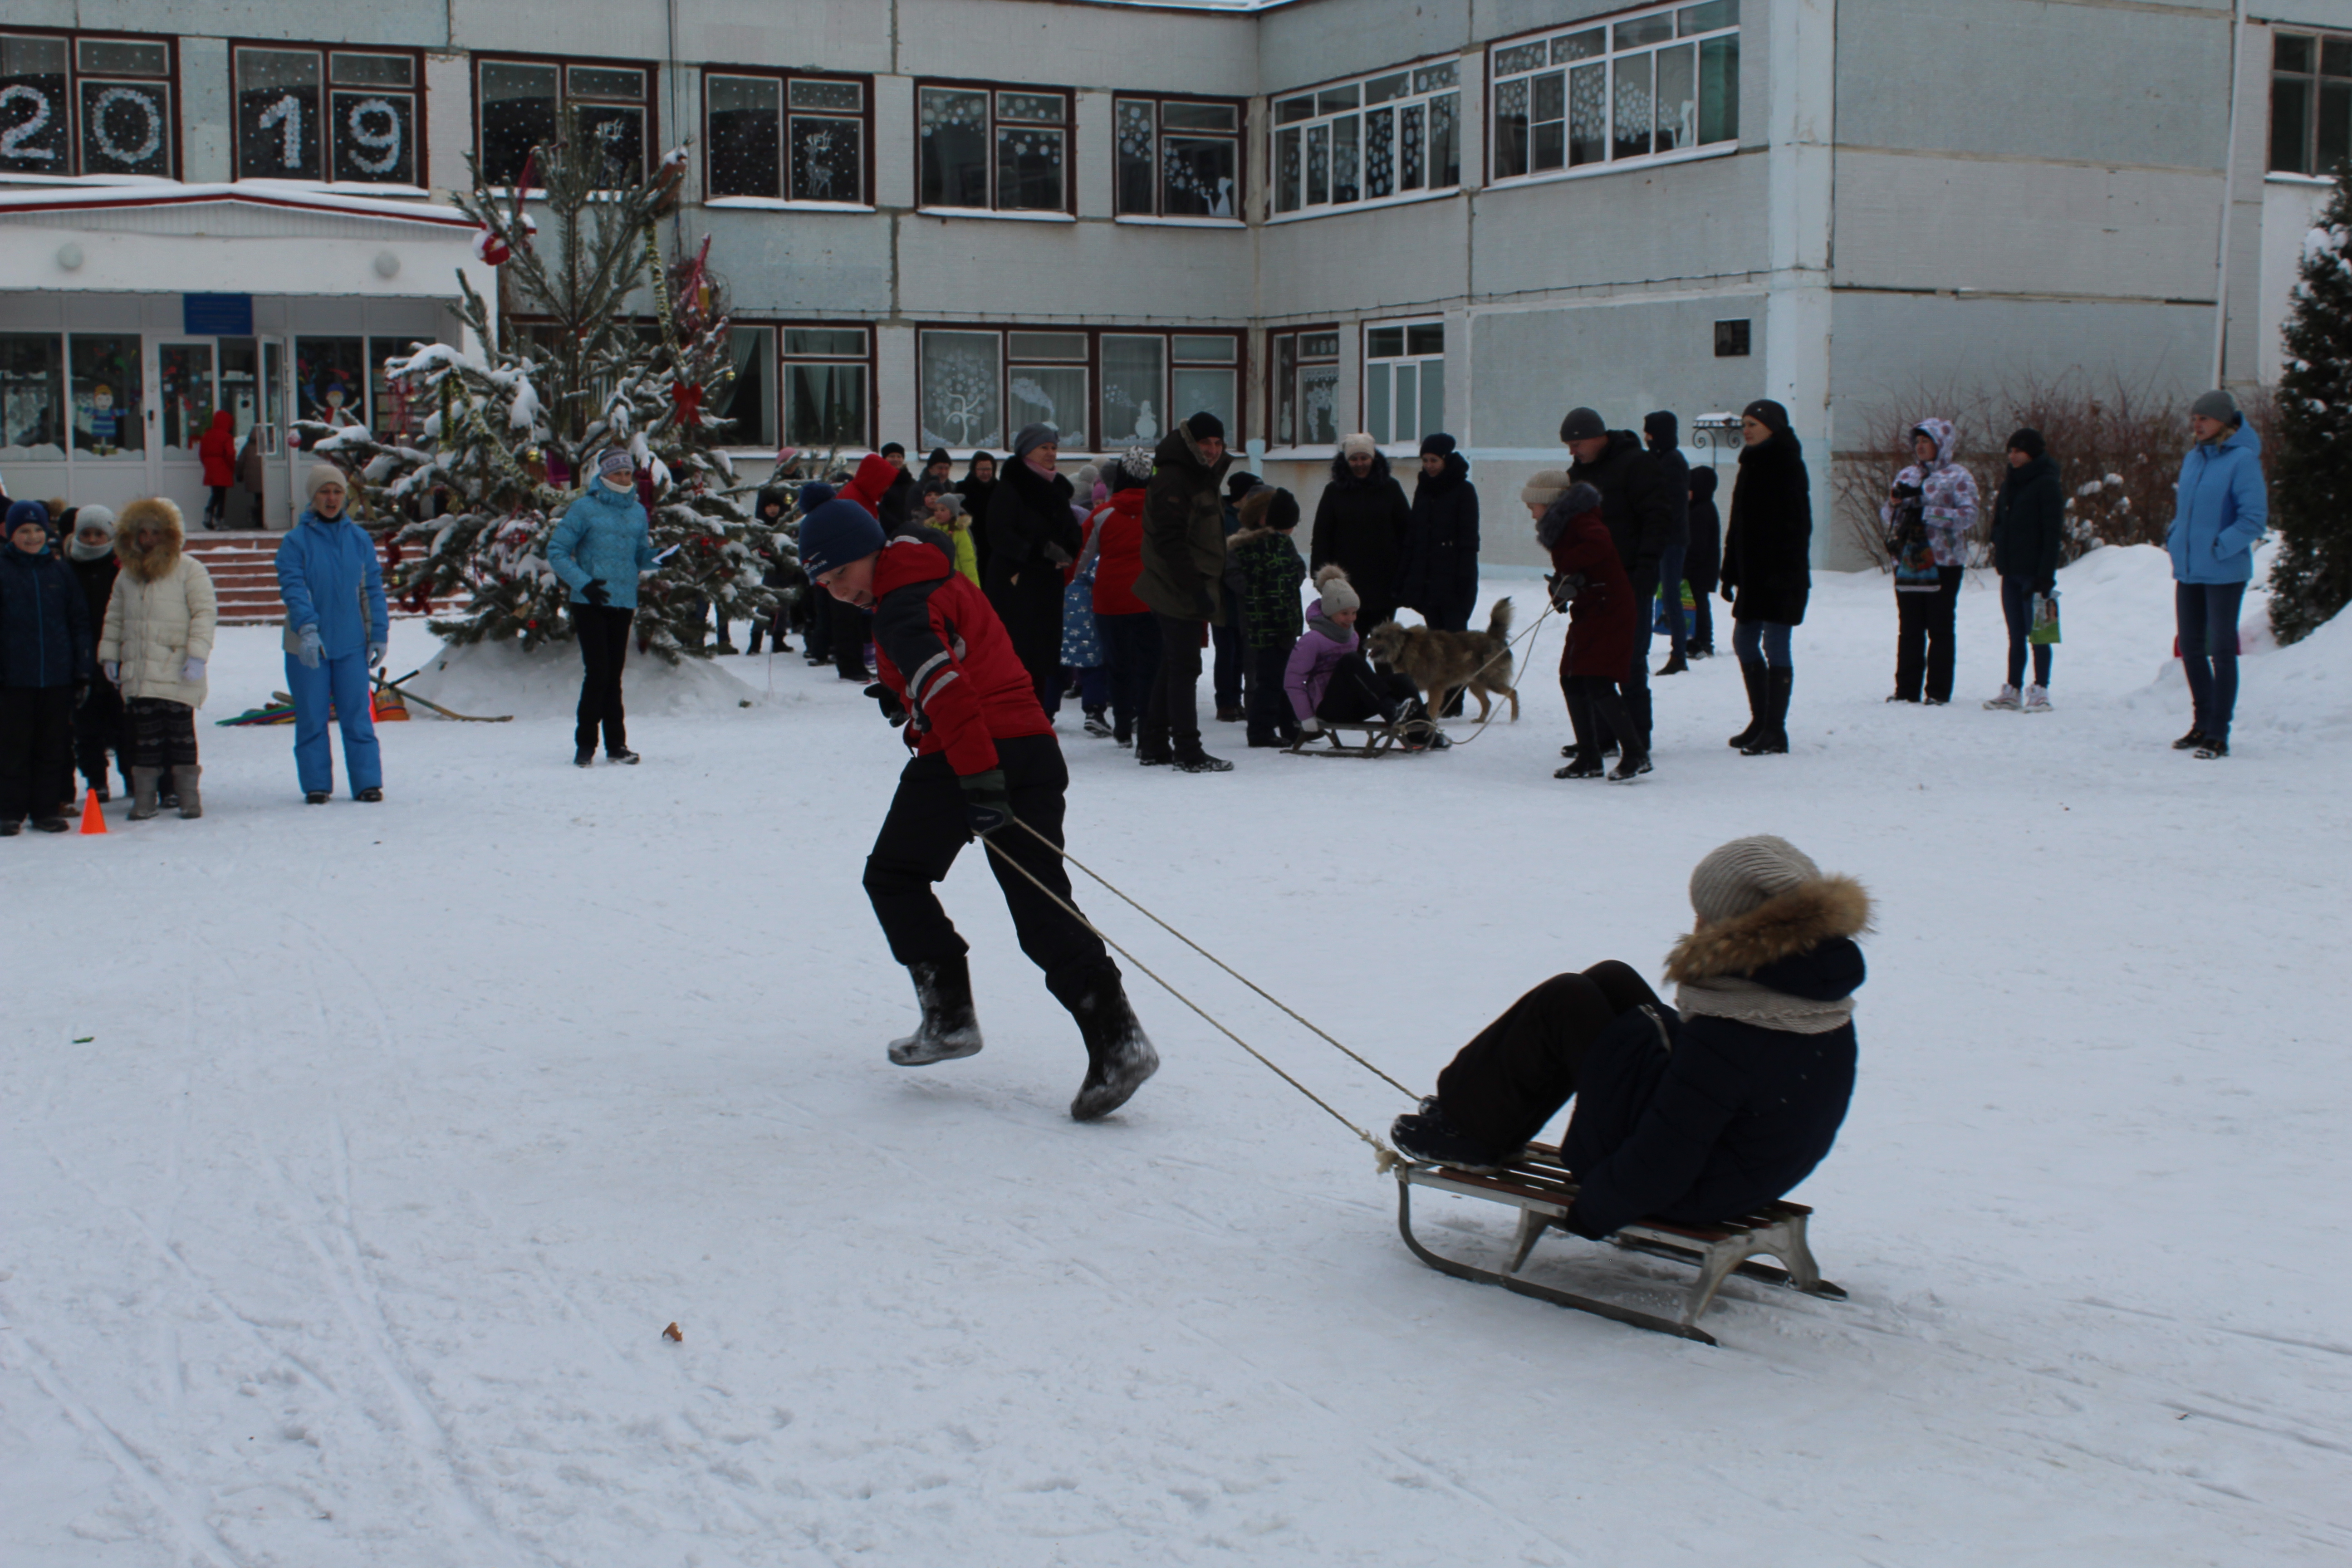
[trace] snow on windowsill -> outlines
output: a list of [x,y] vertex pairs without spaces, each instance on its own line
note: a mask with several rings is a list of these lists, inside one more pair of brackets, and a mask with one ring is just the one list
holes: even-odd
[[876,209],[869,204],[824,202],[802,199],[772,198],[751,196],[719,196],[706,199],[701,205],[707,209],[852,214],[872,214]]
[[1741,150],[1737,140],[1678,152],[1524,175],[1494,179],[1485,188],[1490,193],[1644,170],[1734,155]]
[[1412,192],[1387,197],[1347,203],[1343,205],[1325,205],[1295,212],[1270,214],[1265,221],[1269,226],[1285,224],[1446,199],[1465,194],[1471,188],[1458,184],[1433,191]]
[[916,216],[938,218],[967,218],[1066,224],[1074,224],[1077,221],[1074,215],[1062,212],[1045,212],[978,208],[922,206],[916,209]]
[[1242,219],[1234,218],[1176,216],[1118,215],[1114,220],[1116,224],[1140,226],[1168,226],[1244,231],[1247,226]]
[[2286,171],[2266,171],[2263,182],[2307,187],[2323,188],[2332,186],[2336,183],[2332,176],[2312,175]]

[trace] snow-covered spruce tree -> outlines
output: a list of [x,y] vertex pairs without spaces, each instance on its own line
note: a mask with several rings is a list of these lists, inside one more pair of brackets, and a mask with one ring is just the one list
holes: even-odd
[[[702,411],[731,374],[724,313],[713,310],[705,255],[680,270],[696,279],[690,298],[669,288],[656,230],[685,172],[684,150],[673,151],[651,177],[622,185],[600,148],[570,120],[564,140],[535,148],[513,192],[494,195],[476,167],[473,189],[455,203],[482,226],[478,249],[503,269],[499,321],[461,274],[461,315],[487,354],[427,344],[389,367],[394,390],[427,410],[413,443],[353,428],[304,427],[320,453],[356,471],[362,515],[394,529],[394,593],[457,602],[457,610],[428,624],[452,642],[518,639],[527,647],[572,636],[566,589],[546,563],[546,542],[565,507],[593,479],[593,459],[607,445],[625,444],[637,464],[656,552],[669,552],[639,587],[639,637],[666,658],[704,653],[709,602],[737,620],[768,614],[777,595],[761,583],[769,556],[795,561],[790,538],[767,528],[736,497],[732,464],[710,441],[729,423]],[[523,207],[522,188],[542,191],[545,224]]]
[[2336,186],[2315,226],[2305,236],[2300,272],[2284,336],[2285,364],[2276,396],[2278,441],[2272,456],[2271,521],[2282,538],[2270,576],[2272,627],[2282,644],[2295,642],[2326,622],[2352,600],[2352,165],[2338,165]]

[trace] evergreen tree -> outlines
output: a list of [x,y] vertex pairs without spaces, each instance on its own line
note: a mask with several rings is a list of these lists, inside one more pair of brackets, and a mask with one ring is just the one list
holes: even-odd
[[2277,393],[2278,441],[2272,458],[2272,523],[2282,538],[2270,577],[2272,626],[2282,644],[2294,642],[2320,626],[2352,599],[2352,163],[2338,166],[2335,188],[2317,223],[2305,237],[2299,279],[2284,334],[2286,363]]
[[[457,602],[456,613],[430,621],[433,631],[455,642],[518,638],[527,647],[572,636],[566,589],[546,563],[546,542],[564,510],[594,479],[594,458],[615,444],[632,452],[660,563],[639,584],[638,636],[666,658],[705,653],[710,605],[736,621],[771,615],[779,595],[761,581],[770,560],[797,561],[789,535],[767,526],[744,504],[730,459],[713,441],[730,422],[704,412],[733,375],[720,287],[708,269],[708,246],[688,264],[665,265],[656,233],[686,171],[683,149],[671,153],[651,177],[625,182],[573,117],[562,140],[535,148],[513,191],[494,196],[475,166],[473,189],[455,203],[482,226],[477,249],[502,269],[499,321],[461,273],[461,316],[486,353],[426,344],[388,367],[394,394],[426,410],[413,438],[305,424],[317,450],[355,470],[362,516],[394,529],[394,594]],[[525,209],[522,190],[535,184],[545,225]]]

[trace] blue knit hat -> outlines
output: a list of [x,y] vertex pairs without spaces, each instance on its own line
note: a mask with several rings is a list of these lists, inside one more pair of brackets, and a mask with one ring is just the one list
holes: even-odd
[[45,538],[52,536],[54,531],[47,507],[38,500],[26,500],[16,501],[8,507],[5,518],[5,532],[12,536],[19,529],[28,524],[39,526],[44,531]]
[[801,521],[799,539],[801,564],[814,580],[881,550],[887,542],[879,522],[855,501],[837,499],[822,503]]

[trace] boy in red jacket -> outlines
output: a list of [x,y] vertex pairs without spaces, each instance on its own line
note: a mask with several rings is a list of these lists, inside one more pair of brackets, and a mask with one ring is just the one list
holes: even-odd
[[951,545],[929,529],[886,539],[880,522],[855,502],[837,500],[820,506],[802,521],[799,543],[803,569],[837,601],[874,611],[879,701],[913,749],[865,868],[864,884],[896,958],[910,970],[922,1015],[917,1033],[889,1045],[891,1061],[911,1067],[972,1056],[982,1049],[964,942],[932,890],[970,840],[986,837],[990,860],[1026,954],[1044,971],[1048,989],[1074,1016],[1088,1052],[1089,1068],[1070,1115],[1089,1121],[1118,1109],[1158,1069],[1158,1058],[1125,997],[1119,972],[1099,939],[1077,915],[1059,854],[1068,773],[1053,731],[1003,626],[983,595],[953,570]]

